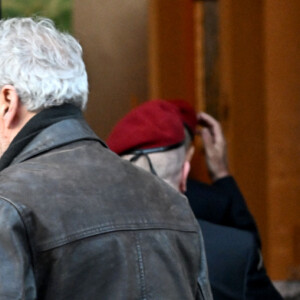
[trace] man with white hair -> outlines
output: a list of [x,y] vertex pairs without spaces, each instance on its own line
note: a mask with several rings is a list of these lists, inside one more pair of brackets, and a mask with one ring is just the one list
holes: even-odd
[[[83,118],[82,111],[86,106],[88,90],[87,77],[80,44],[71,36],[57,31],[49,19],[14,18],[0,21],[0,227],[0,299],[40,299],[63,300],[124,299],[210,299],[202,242],[199,236],[199,227],[185,198],[160,180],[134,167],[111,152],[89,127]],[[178,125],[178,141],[184,139],[183,129]]]

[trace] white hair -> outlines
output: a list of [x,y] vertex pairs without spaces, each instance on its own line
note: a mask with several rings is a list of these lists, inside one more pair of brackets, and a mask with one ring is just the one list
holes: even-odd
[[79,43],[69,34],[60,32],[55,28],[54,24],[51,20],[44,18],[14,18],[0,21],[0,89],[7,84],[14,86],[19,96],[21,101],[29,111],[38,111],[48,107],[57,106],[67,103],[71,103],[83,109],[85,108],[87,102],[88,88],[87,75],[82,57],[82,49]]
[[[172,150],[161,152],[147,154],[158,176],[177,190],[179,190],[179,186],[180,182],[182,169],[186,158],[186,148],[184,144],[180,147]],[[150,172],[149,164],[145,156],[141,156],[138,160],[134,161],[133,164],[146,170]],[[129,154],[121,157],[127,160],[131,159],[133,155]]]

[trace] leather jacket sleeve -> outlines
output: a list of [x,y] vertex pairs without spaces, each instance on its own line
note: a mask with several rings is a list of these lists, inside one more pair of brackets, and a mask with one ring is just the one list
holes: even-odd
[[26,231],[20,215],[17,209],[12,204],[5,200],[0,199],[0,299],[7,300],[13,300],[20,299],[29,300],[36,299],[36,290],[34,277],[30,259],[28,243],[26,235]]
[[198,292],[195,299],[200,300],[204,299],[207,300],[212,300],[213,298],[212,292],[209,280],[208,271],[207,261],[206,256],[204,244],[204,242],[201,229],[200,230],[199,234],[200,242],[201,253],[200,264],[200,271],[198,275]]

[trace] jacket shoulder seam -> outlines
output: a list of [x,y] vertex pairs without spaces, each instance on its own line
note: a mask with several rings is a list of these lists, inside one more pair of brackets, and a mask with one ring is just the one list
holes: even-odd
[[42,252],[50,250],[67,244],[82,239],[94,236],[96,235],[110,233],[120,231],[131,231],[152,230],[166,230],[186,232],[198,234],[197,229],[193,226],[188,225],[184,227],[177,226],[173,224],[163,223],[152,223],[154,224],[149,223],[145,224],[135,223],[127,224],[129,223],[119,224],[98,226],[87,229],[55,240],[37,245],[37,251]]

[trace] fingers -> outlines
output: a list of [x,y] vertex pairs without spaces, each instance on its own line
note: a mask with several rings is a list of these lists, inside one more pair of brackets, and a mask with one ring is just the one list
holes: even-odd
[[229,173],[227,161],[226,143],[225,139],[223,135],[221,126],[219,122],[207,113],[202,112],[197,115],[198,124],[201,125],[201,129],[197,132],[201,134],[204,149],[206,162],[208,170],[212,180],[216,180],[223,177],[228,175]]
[[214,141],[214,139],[210,132],[208,128],[202,128],[201,133],[202,140],[204,144],[204,148],[207,149],[213,147]]
[[219,122],[211,116],[208,114],[204,112],[199,112],[201,113],[198,113],[197,117],[199,124],[208,129],[215,143],[223,143],[224,141],[223,132],[222,134],[222,129]]

